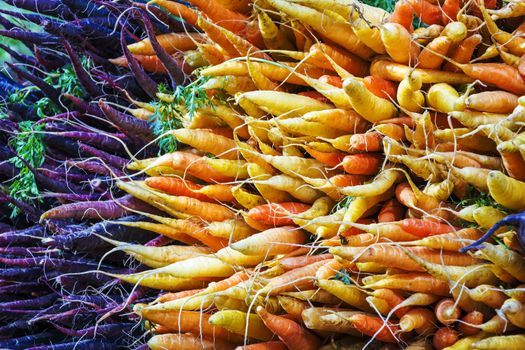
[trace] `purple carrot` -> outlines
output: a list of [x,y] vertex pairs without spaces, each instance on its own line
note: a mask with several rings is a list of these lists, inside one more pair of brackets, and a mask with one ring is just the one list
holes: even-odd
[[45,345],[27,348],[26,350],[113,350],[117,348],[116,344],[106,340],[92,339],[87,340],[75,341],[74,342],[58,344],[49,345]]
[[5,0],[5,2],[17,8],[21,8],[29,11],[49,15],[54,17],[67,18],[71,18],[70,19],[74,17],[68,7],[60,0],[48,0],[44,1],[38,0]]
[[43,124],[47,125],[52,122],[62,121],[67,120],[65,121],[74,120],[78,120],[81,116],[79,112],[75,111],[67,111],[69,112],[62,113],[52,116],[40,119],[35,123],[39,124]]
[[121,295],[116,295],[112,298],[107,296],[95,295],[68,295],[62,299],[69,302],[76,303],[89,304],[97,306],[104,307],[108,306],[108,304],[114,304],[116,305],[124,300],[124,297]]
[[111,176],[112,172],[118,177],[124,176],[124,172],[116,168],[106,164],[106,165],[98,161],[67,161],[66,165],[74,166],[87,172],[93,173],[95,174],[107,176]]
[[71,0],[62,0],[62,3],[66,5],[73,12],[80,17],[114,17],[106,8],[99,8],[93,1]]
[[85,230],[65,235],[57,235],[41,240],[44,244],[50,247],[57,247],[74,251],[78,251],[87,252],[99,249],[106,249],[112,245],[94,235],[94,233],[106,237],[118,240],[123,240],[143,243],[158,236],[152,232],[138,228],[125,226],[118,222],[137,221],[144,220],[144,217],[136,215],[131,215],[112,222],[104,221],[95,224]]
[[39,277],[40,277],[42,273],[42,269],[39,267],[33,267],[29,268],[14,268],[0,269],[0,279],[17,281],[26,282],[33,281]]
[[79,57],[71,45],[67,40],[62,40],[62,43],[70,59],[78,80],[79,82],[91,97],[97,97],[102,95],[102,91],[91,78],[88,73],[84,68]]
[[78,182],[86,182],[92,179],[92,176],[85,174],[73,173],[75,172],[60,170],[62,171],[53,170],[46,168],[38,168],[38,171],[45,175],[45,176],[49,176],[51,178],[67,179]]
[[16,199],[0,190],[0,201],[4,201],[4,203],[8,202],[22,210],[22,211],[26,216],[26,217],[32,221],[34,221],[38,220],[38,217],[42,214],[41,210],[34,207],[26,203]]
[[4,310],[8,309],[23,310],[37,308],[42,308],[51,305],[54,301],[58,299],[58,295],[53,293],[49,294],[39,297],[30,299],[13,301],[13,302],[4,303],[0,303],[0,313]]
[[7,62],[5,63],[21,78],[26,80],[30,82],[37,87],[48,97],[52,100],[55,104],[60,105],[60,91],[55,88],[51,85],[47,83],[42,79],[33,74],[31,74],[26,71],[20,69],[14,65]]
[[67,64],[67,60],[63,57],[56,54],[52,52],[48,49],[44,47],[34,47],[34,51],[35,57],[40,65],[44,66],[48,70],[55,70],[62,67]]
[[[43,21],[48,21],[52,20],[49,17],[40,15],[39,14],[23,12],[15,11],[11,11],[3,9],[0,9],[0,13],[5,14],[12,17],[26,21],[39,25],[41,25]],[[61,22],[56,21],[59,23]]]
[[57,250],[54,252],[44,247],[22,247],[11,246],[7,247],[0,247],[0,254],[4,255],[25,256],[39,254],[46,254],[46,256],[58,255],[59,251]]
[[55,332],[45,332],[37,334],[33,334],[17,338],[9,339],[4,341],[0,341],[0,349],[24,349],[41,344],[48,344],[53,341],[62,338],[63,340],[63,335],[59,334]]
[[99,108],[98,108],[94,105],[90,104],[75,96],[68,94],[64,94],[63,96],[69,100],[79,109],[81,113],[85,113],[93,115],[102,119],[105,119],[104,115]]
[[13,229],[13,227],[8,224],[4,223],[0,223],[0,233],[6,232],[8,231],[12,231]]
[[33,282],[16,282],[10,285],[8,285],[0,287],[0,294],[29,294],[33,293],[36,288],[41,288],[42,284],[37,282],[31,281]]
[[112,266],[106,265],[100,265],[96,262],[92,262],[80,259],[76,260],[69,260],[45,257],[37,257],[14,259],[0,257],[0,263],[10,266],[16,266],[25,268],[40,267],[44,268],[47,271],[57,271],[63,273],[70,273],[83,272],[97,269],[99,267],[109,270],[114,269]]
[[0,49],[1,49],[5,51],[13,58],[19,62],[22,63],[32,66],[36,66],[38,65],[38,61],[33,57],[26,55],[21,54],[6,45],[0,44]]
[[76,124],[67,123],[52,121],[45,124],[45,130],[51,132],[55,132],[76,131],[82,131],[86,132],[87,130],[89,133],[89,128]]
[[121,169],[125,167],[130,161],[119,156],[108,153],[88,145],[84,144],[79,144],[79,149],[84,152],[91,155],[91,156],[99,158],[103,161],[113,166]]
[[68,131],[60,132],[56,135],[64,137],[72,138],[77,140],[112,152],[122,152],[124,148],[123,147],[122,143],[111,137],[97,132]]
[[145,91],[150,98],[155,99],[157,90],[157,83],[147,74],[145,72],[140,64],[136,60],[127,48],[127,44],[124,38],[124,30],[122,30],[120,39],[121,47],[126,58],[128,63],[128,66],[142,89]]
[[52,20],[43,21],[41,25],[44,30],[45,31],[50,34],[58,37],[62,36],[72,40],[76,40],[81,41],[83,38],[83,34],[80,28],[73,25],[69,25],[69,23],[62,23]]
[[151,206],[129,195],[113,200],[92,202],[85,202],[71,203],[58,206],[51,209],[42,214],[40,220],[68,218],[75,219],[113,219],[121,217],[129,213],[126,208],[128,208],[143,212],[149,212],[153,209]]
[[162,64],[166,69],[171,80],[173,89],[177,86],[183,84],[185,80],[184,74],[178,63],[173,59],[159,43],[156,37],[153,26],[151,22],[146,13],[141,12],[142,19],[147,35],[150,40],[152,47],[157,55]]
[[8,179],[12,179],[13,178],[19,174],[19,169],[18,169],[11,163],[9,161],[5,160],[6,161],[0,161],[0,175]]
[[146,243],[145,246],[154,246],[156,247],[168,245],[170,243],[174,241],[166,236],[160,235],[159,236]]
[[3,36],[17,40],[18,40],[28,45],[55,45],[59,43],[59,39],[56,36],[45,33],[40,33],[22,30],[16,29],[11,30],[0,30],[0,36]]
[[196,30],[194,27],[180,20],[175,19],[175,18],[158,7],[149,5],[144,3],[134,2],[133,6],[140,8],[140,9],[148,11],[164,25],[168,27],[171,32],[195,32]]
[[16,25],[3,16],[0,16],[0,25],[4,27],[7,31],[8,30],[16,29],[17,27]]
[[5,325],[0,327],[0,339],[8,339],[13,338],[14,335],[18,333],[24,333],[29,329],[31,325],[29,320],[19,320],[12,322],[8,323]]
[[134,323],[118,323],[114,324],[109,324],[91,327],[80,330],[69,329],[55,324],[54,325],[59,331],[69,336],[74,337],[86,337],[103,336],[107,338],[119,338],[123,333],[128,332],[137,325]]
[[117,128],[125,134],[132,140],[136,140],[140,137],[141,145],[154,139],[154,136],[148,122],[144,121],[120,112],[113,108],[103,101],[99,99],[98,105],[109,121],[116,125]]
[[102,196],[99,194],[93,195],[87,194],[65,193],[47,193],[42,195],[43,198],[55,198],[59,199],[63,201],[74,202],[80,202],[97,201]]

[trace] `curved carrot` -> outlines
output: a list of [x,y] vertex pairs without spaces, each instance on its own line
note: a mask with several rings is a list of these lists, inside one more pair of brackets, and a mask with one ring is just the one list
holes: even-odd
[[461,318],[461,322],[459,322],[458,329],[461,333],[468,336],[476,334],[480,332],[480,328],[474,327],[483,323],[484,316],[482,312],[474,310],[466,314],[465,316]]
[[368,76],[363,79],[363,82],[368,90],[378,97],[384,98],[389,100],[393,99],[394,100],[396,99],[397,91],[397,85],[391,81],[375,76]]
[[388,20],[388,22],[393,23],[397,23],[401,25],[407,29],[411,34],[414,30],[413,23],[414,9],[408,0],[402,0],[397,2],[396,2],[394,10]]
[[[455,48],[450,56],[452,61],[459,63],[468,63],[471,59],[474,52],[477,47],[482,41],[482,36],[478,34],[473,34],[475,35],[470,36],[463,40],[457,48]],[[462,71],[450,62],[446,62],[443,68],[445,70],[455,72],[459,72]]]
[[460,1],[458,0],[445,0],[445,1],[442,6],[442,20],[443,24],[447,24],[449,23],[457,20],[457,16],[460,10]]
[[350,137],[349,142],[350,149],[354,151],[367,152],[378,152],[382,150],[383,146],[382,141],[383,137],[381,133],[373,131],[361,134],[355,134]]
[[162,0],[152,0],[147,4],[157,4],[164,8],[168,12],[175,16],[179,17],[183,19],[191,25],[196,26],[198,17],[195,11],[184,5],[180,3],[174,1]]
[[274,203],[261,205],[250,209],[247,215],[252,219],[265,224],[277,226],[288,226],[294,225],[293,216],[301,213],[311,208],[311,205],[295,202],[286,202],[284,203]]
[[339,76],[327,75],[322,75],[318,80],[323,83],[329,84],[339,88],[342,88],[342,84],[343,84],[342,80]]

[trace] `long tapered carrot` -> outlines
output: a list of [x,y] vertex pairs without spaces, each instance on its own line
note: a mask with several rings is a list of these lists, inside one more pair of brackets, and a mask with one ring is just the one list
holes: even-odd
[[267,327],[276,334],[287,347],[291,349],[295,349],[316,350],[321,344],[321,340],[297,323],[284,317],[271,314],[262,307],[259,306],[256,311],[259,316],[260,316]]
[[406,274],[389,275],[381,276],[381,279],[366,277],[362,281],[367,288],[378,289],[387,288],[392,289],[396,289],[413,292],[428,293],[444,296],[449,295],[449,288],[448,283],[440,279],[425,273],[404,273]]
[[173,15],[179,17],[183,19],[191,25],[196,26],[197,24],[197,15],[195,11],[184,5],[180,3],[174,1],[162,0],[152,0],[147,4],[157,4],[166,10]]
[[145,181],[146,185],[150,187],[167,193],[172,195],[181,196],[185,196],[194,198],[202,201],[213,202],[210,198],[197,192],[195,192],[202,188],[202,186],[188,180],[185,180],[173,177],[148,177]]
[[[471,59],[474,52],[477,47],[482,41],[482,36],[478,34],[475,34],[468,37],[461,42],[458,47],[454,49],[454,50],[450,56],[452,60],[458,63],[468,63]],[[461,70],[453,65],[452,63],[448,62],[443,66],[444,70],[455,72],[460,72]]]
[[258,233],[230,245],[234,249],[246,255],[266,255],[270,256],[289,253],[297,249],[297,245],[304,244],[306,240],[306,235],[303,231],[290,226],[286,227],[283,227],[272,229]]
[[447,224],[438,223],[426,220],[420,219],[405,219],[400,221],[400,226],[407,232],[414,235],[421,237],[427,237],[427,236],[443,234],[453,232],[455,231],[455,228]]
[[306,204],[295,202],[290,202],[286,203],[274,203],[258,206],[251,209],[248,213],[248,215],[251,219],[270,225],[278,226],[293,225],[293,216],[297,215],[309,209],[311,206]]

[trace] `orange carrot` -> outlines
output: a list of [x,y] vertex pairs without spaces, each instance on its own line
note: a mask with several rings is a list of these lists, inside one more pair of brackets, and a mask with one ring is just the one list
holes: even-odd
[[369,179],[369,177],[368,176],[358,175],[346,175],[342,174],[340,175],[336,175],[330,178],[330,182],[334,184],[334,186],[339,187],[354,186],[363,184],[363,183]]
[[411,34],[414,30],[413,23],[414,9],[408,0],[402,0],[397,2],[396,2],[394,10],[389,18],[388,22],[393,23],[397,23],[401,25],[407,29]]
[[345,156],[345,154],[340,152],[330,152],[330,153],[318,151],[309,147],[305,147],[305,150],[314,158],[320,162],[327,165],[331,167],[336,167],[341,164]]
[[348,51],[326,43],[316,43],[310,47],[310,54],[317,60],[325,63],[320,67],[334,70],[333,66],[325,56],[329,56],[335,63],[353,75],[361,77],[365,75],[368,71],[368,62]]
[[456,231],[454,227],[447,224],[440,223],[426,220],[422,219],[405,219],[400,221],[400,225],[402,229],[409,233],[422,238],[424,237],[448,233]]
[[171,177],[155,176],[146,178],[145,182],[147,186],[175,196],[185,196],[194,198],[203,201],[209,202],[213,202],[213,200],[206,196],[195,192],[203,187],[189,180],[179,179],[181,178]]
[[520,152],[500,152],[505,169],[510,176],[520,181],[525,181],[525,162]]
[[408,0],[412,6],[415,12],[416,16],[418,16],[425,24],[429,25],[438,24],[442,24],[442,12],[439,6],[433,4],[428,1],[424,0]]
[[439,69],[439,68],[444,60],[443,56],[446,56],[452,44],[452,40],[446,36],[440,36],[431,41],[427,46],[423,49],[418,57],[418,67],[425,69]]
[[459,333],[451,328],[443,327],[436,331],[433,338],[433,345],[437,350],[441,350],[447,347],[451,346],[459,340]]
[[461,311],[459,307],[455,303],[454,299],[447,298],[442,300],[436,305],[435,309],[435,313],[436,317],[441,323],[445,325],[449,325],[457,321],[461,315]]
[[333,257],[332,254],[320,254],[318,255],[307,255],[299,256],[295,257],[285,258],[279,261],[278,265],[286,271],[289,271],[298,268],[306,266],[319,261],[330,259]]
[[330,101],[325,97],[323,95],[316,91],[302,91],[304,92],[299,92],[298,95],[309,97],[317,100],[324,103],[330,103]]
[[414,128],[416,124],[414,118],[406,116],[402,116],[396,118],[388,119],[377,122],[377,124],[393,124],[402,126],[406,125],[409,128]]
[[[166,70],[159,58],[155,55],[133,55],[136,61],[143,67],[145,71],[152,73],[166,74]],[[124,67],[128,67],[128,62],[125,56],[121,56],[113,59],[109,59],[110,62],[116,65]]]
[[402,220],[405,212],[405,208],[395,199],[392,199],[384,203],[378,215],[378,223],[385,222],[390,222]]
[[374,337],[380,341],[392,343],[396,343],[397,340],[395,335],[399,333],[399,327],[387,321],[385,322],[382,318],[375,316],[364,314],[356,314],[349,317],[349,320],[356,329],[358,331],[365,335],[370,337]]
[[[473,36],[468,37],[462,41],[458,47],[454,49],[454,50],[450,56],[453,61],[459,63],[468,63],[471,59],[474,52],[476,48],[482,41],[482,36],[478,34],[471,35]],[[445,70],[455,72],[459,72],[462,71],[450,62],[446,62],[443,68]]]
[[462,70],[465,74],[474,79],[479,80],[484,83],[495,86],[502,89],[516,94],[520,96],[525,95],[525,78],[519,73],[518,69],[503,63],[477,63],[475,64],[456,64],[456,66]]
[[313,279],[319,269],[331,261],[332,260],[322,260],[305,266],[288,271],[281,275],[273,278],[265,287],[259,291],[263,294],[277,295],[283,292],[314,289]]
[[436,326],[435,317],[432,312],[428,309],[424,308],[414,308],[408,312],[400,318],[399,326],[403,332],[409,332],[415,330],[418,334],[427,335],[431,334],[435,330]]
[[381,133],[373,131],[361,134],[355,134],[350,137],[349,142],[350,149],[354,151],[369,152],[377,152],[383,150],[382,138],[383,138]]
[[191,25],[196,26],[197,24],[197,15],[195,11],[180,3],[174,1],[162,0],[153,0],[148,3],[151,4],[157,4],[159,5],[173,15],[179,17],[183,19]]
[[293,216],[301,213],[311,208],[311,205],[309,205],[297,202],[287,202],[283,203],[274,203],[257,206],[249,210],[248,217],[264,224],[278,226],[294,225]]
[[339,76],[327,75],[322,75],[318,80],[323,83],[332,85],[339,88],[342,88],[342,80]]
[[397,85],[391,81],[379,77],[373,76],[368,76],[363,79],[363,82],[368,90],[378,97],[384,98],[390,100],[395,100],[397,93]]
[[381,154],[367,153],[365,154],[361,154],[347,155],[343,160],[343,167],[346,172],[350,174],[357,175],[373,175],[377,174],[382,164],[383,160]]
[[286,346],[289,349],[316,350],[321,346],[321,340],[297,323],[289,319],[271,314],[259,305],[256,311],[263,321],[266,326],[279,337],[279,338]]
[[179,299],[194,295],[204,290],[205,289],[193,289],[195,290],[190,290],[172,293],[165,293],[155,300],[161,303]]
[[[352,227],[340,233],[340,236],[344,237],[347,241],[346,244],[352,246],[355,244],[350,244],[349,239],[350,236],[360,235],[360,234],[365,232],[365,231],[357,227]],[[366,225],[374,223],[373,219],[369,218],[363,218],[356,221],[357,225],[358,224]],[[374,238],[373,236],[374,240],[375,242],[375,236]]]
[[483,320],[484,316],[483,313],[475,310],[468,313],[462,318],[460,323],[459,321],[458,329],[461,333],[467,336],[473,335],[479,333],[480,329],[474,326],[483,324]]
[[397,308],[395,307],[405,300],[399,292],[394,291],[390,289],[378,289],[373,292],[373,296],[380,298],[386,301],[391,310],[392,309],[396,308],[394,312],[395,315],[400,318],[410,310],[410,307],[405,307]]
[[396,186],[395,193],[396,199],[403,205],[410,208],[415,206],[417,202],[417,200],[413,190],[411,186],[408,182],[404,182]]
[[525,76],[525,55],[523,55],[520,59],[518,67],[518,71],[519,71],[521,75]]
[[279,341],[268,341],[270,342],[265,342],[253,344],[245,346],[239,346],[234,350],[288,350],[288,348],[283,342]]
[[447,24],[449,23],[457,20],[457,16],[460,10],[460,1],[458,0],[445,0],[445,1],[442,6],[442,20],[443,24]]

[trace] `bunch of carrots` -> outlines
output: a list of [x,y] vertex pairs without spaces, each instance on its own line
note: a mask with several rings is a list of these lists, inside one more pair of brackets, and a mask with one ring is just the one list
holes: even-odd
[[[131,274],[103,273],[135,285],[165,291],[154,301],[133,306],[152,336],[146,345],[153,349],[464,349],[525,349],[525,231],[525,163],[525,7],[521,0],[500,4],[487,0],[398,0],[392,13],[352,0],[189,0],[190,6],[167,0],[154,0],[139,6],[147,10],[160,9],[183,19],[199,32],[160,34],[127,46],[127,55],[111,60],[114,64],[127,66],[133,58],[147,71],[172,76],[176,61],[178,70],[195,77],[196,100],[181,100],[166,92],[155,96],[173,109],[171,117],[184,127],[163,133],[177,142],[179,149],[156,157],[131,161],[126,167],[136,174],[114,178],[117,188],[156,208],[148,211],[126,208],[127,213],[141,214],[142,221],[125,221],[120,224],[148,230],[172,240],[167,245],[147,246],[100,237],[116,247],[108,253],[123,251],[151,269]],[[149,102],[131,100],[135,117],[150,120],[158,107]],[[70,203],[44,213],[44,219],[63,218]]]

